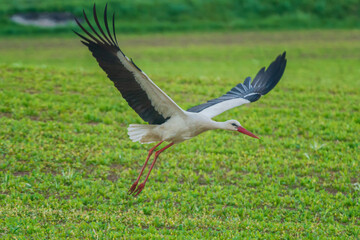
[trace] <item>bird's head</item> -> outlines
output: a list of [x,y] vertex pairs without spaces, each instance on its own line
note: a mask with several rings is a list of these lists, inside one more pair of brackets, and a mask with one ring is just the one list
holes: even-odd
[[251,137],[253,137],[259,139],[258,137],[249,131],[242,127],[240,123],[236,120],[229,120],[225,122],[226,125],[226,129],[229,130],[233,131],[237,131],[241,133],[245,134]]

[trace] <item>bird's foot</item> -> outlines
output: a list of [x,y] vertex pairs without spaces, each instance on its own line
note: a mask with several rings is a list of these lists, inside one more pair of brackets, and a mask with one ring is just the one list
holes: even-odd
[[145,186],[145,182],[144,182],[140,184],[134,192],[134,197],[138,196],[144,188]]
[[128,193],[130,196],[133,192],[134,193],[135,190],[138,184],[138,181],[135,181],[129,190]]

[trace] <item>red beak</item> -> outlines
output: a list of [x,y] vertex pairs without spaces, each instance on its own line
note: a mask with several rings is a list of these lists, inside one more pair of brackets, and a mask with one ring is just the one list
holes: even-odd
[[240,126],[238,128],[238,132],[240,132],[249,136],[255,138],[259,139],[259,137],[258,137],[249,131],[244,128]]

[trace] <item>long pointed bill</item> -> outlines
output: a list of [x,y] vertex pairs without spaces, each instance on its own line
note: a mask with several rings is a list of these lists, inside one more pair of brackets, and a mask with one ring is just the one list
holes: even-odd
[[238,128],[238,132],[240,132],[249,136],[255,138],[259,139],[259,137],[258,137],[249,131],[244,128],[240,126]]

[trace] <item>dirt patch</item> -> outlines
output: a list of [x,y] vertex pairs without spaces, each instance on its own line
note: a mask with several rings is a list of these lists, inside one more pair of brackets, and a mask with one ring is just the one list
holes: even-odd
[[13,117],[12,116],[12,113],[6,112],[0,112],[0,118],[4,117],[9,118]]
[[295,34],[293,31],[281,32],[255,32],[257,31],[249,32],[239,32],[217,33],[195,34],[187,34],[167,36],[165,35],[156,35],[150,38],[148,37],[139,37],[128,39],[120,39],[122,45],[132,46],[131,45],[139,46],[139,45],[164,47],[165,46],[180,46],[203,45],[231,45],[254,44],[274,44],[296,42],[324,42],[347,41],[360,41],[360,31],[338,31],[324,31],[320,32],[314,31],[300,31]]
[[30,175],[30,172],[28,171],[20,171],[18,172],[14,172],[13,175],[16,176],[24,176],[27,175],[25,176]]
[[334,188],[330,187],[325,187],[324,190],[330,194],[335,195],[336,195],[339,191]]
[[119,178],[119,176],[114,172],[110,172],[108,176],[107,175],[107,180],[111,181],[112,182],[116,182]]
[[39,117],[34,115],[28,117],[33,121],[39,121]]
[[29,94],[32,95],[41,93],[41,92],[37,90],[32,88],[29,88],[24,91],[24,92]]
[[[254,45],[279,44],[281,43],[288,44],[296,42],[302,43],[325,42],[337,42],[339,41],[352,42],[360,40],[360,31],[356,30],[349,31],[333,30],[319,32],[313,31],[302,31],[294,32],[290,31],[282,32],[239,32],[217,33],[202,33],[163,35],[159,34],[149,35],[125,36],[118,32],[118,43],[124,48],[134,46],[138,47],[145,46],[157,47],[178,46],[193,46],[216,45],[222,46],[231,45]],[[22,39],[15,39],[11,41],[5,40],[1,40],[0,49],[27,49],[33,49],[37,50],[64,48],[78,50],[81,44],[74,34],[74,38],[62,38],[58,39],[53,37],[30,39],[24,42]],[[82,52],[87,53],[86,48]]]
[[101,122],[90,121],[85,123],[88,125],[97,125],[101,123]]
[[360,179],[358,178],[352,177],[350,181],[351,181],[352,184],[359,183],[360,181]]
[[121,164],[114,163],[112,164],[111,165],[111,169],[122,170],[124,169],[124,166]]

